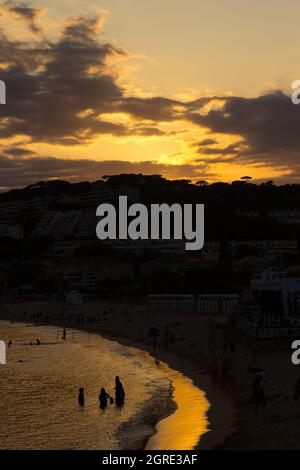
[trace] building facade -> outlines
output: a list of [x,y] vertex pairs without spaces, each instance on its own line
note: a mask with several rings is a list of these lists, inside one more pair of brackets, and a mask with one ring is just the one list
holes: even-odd
[[211,294],[194,296],[196,295],[160,294],[148,296],[148,308],[150,312],[157,312],[196,313],[204,315],[223,317],[230,317],[239,311],[239,294]]

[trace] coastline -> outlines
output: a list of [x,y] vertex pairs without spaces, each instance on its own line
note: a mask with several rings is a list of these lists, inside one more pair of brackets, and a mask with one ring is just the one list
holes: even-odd
[[[1,319],[7,321],[11,321],[23,323],[29,322],[36,326],[50,326],[75,330],[98,335],[125,346],[147,352],[153,358],[167,364],[172,370],[177,371],[191,380],[193,384],[204,392],[206,398],[211,405],[206,413],[209,425],[207,432],[202,437],[194,449],[203,450],[215,448],[222,448],[223,444],[234,430],[235,418],[235,412],[232,398],[224,389],[211,390],[210,381],[206,371],[208,365],[207,358],[203,357],[201,365],[189,357],[182,357],[182,354],[178,354],[174,351],[167,351],[163,348],[158,346],[155,351],[147,339],[137,341],[134,337],[139,329],[134,329],[134,331],[130,327],[131,335],[127,334],[128,332],[126,328],[116,328],[118,322],[114,321],[111,326],[109,322],[99,323],[89,322],[81,324],[64,320],[56,320],[48,319],[46,324],[42,322],[37,324],[33,322],[28,318],[22,318],[21,312],[25,308],[34,307],[35,312],[38,307],[36,304],[28,304],[9,305],[10,312],[1,312]],[[176,409],[176,405],[170,393],[170,398],[167,409],[158,416],[156,415],[145,424],[153,429],[141,444],[141,448],[145,448],[150,438],[158,432],[159,423],[174,413]],[[98,302],[89,305],[88,303],[78,306],[70,307],[76,311],[93,311],[94,309],[105,308],[105,304]],[[51,304],[52,309],[54,308],[58,309],[62,306],[58,304]],[[46,304],[38,305],[45,308]],[[124,308],[123,304],[120,308]]]
[[[209,429],[201,438],[196,447],[197,450],[206,450],[216,448],[221,448],[226,439],[234,430],[234,410],[232,398],[222,390],[212,390],[209,383],[210,381],[209,376],[204,372],[200,373],[191,362],[185,360],[184,365],[181,362],[179,357],[172,353],[169,353],[161,349],[157,349],[154,355],[150,345],[143,343],[137,343],[129,338],[122,336],[113,336],[106,332],[100,334],[108,339],[118,342],[123,345],[140,349],[146,351],[155,359],[167,363],[170,368],[181,373],[185,376],[191,379],[195,386],[204,391],[206,397],[210,404],[210,406],[206,414],[209,422]],[[173,410],[165,416],[162,416],[159,421],[153,424],[157,433],[157,424],[176,410]],[[87,329],[86,331],[94,334],[96,331]]]
[[[163,403],[157,403],[161,400],[155,400],[153,397],[146,402],[144,406],[144,410],[127,421],[120,426],[116,434],[121,444],[122,450],[145,450],[149,441],[157,432],[157,426],[160,421],[168,417],[176,411],[177,407],[172,398],[172,394],[173,390],[171,385],[170,389],[170,393],[168,398],[164,404],[165,409],[158,413],[157,412],[157,407]],[[134,440],[134,447],[131,443],[132,441],[132,437],[128,440],[124,440],[124,434],[132,433],[132,430],[137,427],[146,429],[145,430],[143,439]],[[139,445],[136,445],[137,441]]]

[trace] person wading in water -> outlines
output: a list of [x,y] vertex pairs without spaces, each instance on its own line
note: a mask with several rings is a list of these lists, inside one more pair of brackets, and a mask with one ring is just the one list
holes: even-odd
[[99,405],[102,410],[104,410],[107,406],[107,399],[110,397],[106,392],[104,388],[101,388],[101,390],[99,396]]
[[82,407],[84,406],[85,402],[84,392],[84,388],[80,387],[82,388],[79,388],[78,400],[78,404]]
[[117,406],[121,406],[124,404],[125,396],[125,392],[122,384],[119,378],[119,376],[116,376],[115,381],[115,402]]

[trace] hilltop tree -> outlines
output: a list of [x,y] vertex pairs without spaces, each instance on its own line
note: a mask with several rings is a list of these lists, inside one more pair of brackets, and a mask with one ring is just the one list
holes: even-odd
[[196,182],[196,186],[202,187],[207,186],[210,184],[205,180],[200,180]]

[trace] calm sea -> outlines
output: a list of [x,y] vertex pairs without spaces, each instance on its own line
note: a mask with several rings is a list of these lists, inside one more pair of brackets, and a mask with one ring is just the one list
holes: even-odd
[[[0,338],[5,341],[12,340],[13,344],[7,351],[7,364],[0,367],[0,449],[120,449],[124,444],[129,448],[138,448],[153,431],[152,423],[148,423],[147,414],[153,411],[152,398],[159,397],[157,414],[166,411],[170,401],[170,379],[150,361],[145,362],[137,357],[125,347],[96,335],[67,330],[67,341],[61,340],[62,330],[54,327],[38,327],[0,322]],[[126,393],[126,404],[120,409],[111,404],[103,411],[98,408],[99,387],[104,387],[109,394],[114,395],[114,379],[117,374],[121,377]],[[78,387],[85,387],[85,409],[80,409],[77,403]],[[125,422],[127,424],[122,437],[122,426]],[[35,345],[37,337],[41,342],[40,346]],[[128,436],[128,427],[132,428]]]
[[[197,443],[201,435],[207,431],[206,412],[209,406],[204,393],[181,374],[170,369],[163,363],[158,367],[153,358],[144,352],[123,346],[118,343],[101,337],[76,330],[67,330],[67,341],[62,340],[62,329],[55,327],[38,327],[16,323],[0,322],[0,340],[13,342],[12,347],[7,350],[7,364],[0,366],[0,449],[93,449],[104,450],[141,448],[155,431],[154,424],[177,408],[171,398],[174,386],[174,396],[178,410],[162,421],[158,427],[159,432],[148,441],[147,448],[159,449],[170,448],[193,448]],[[114,377],[120,375],[126,394],[125,405],[121,409],[109,404],[105,411],[99,410],[98,399],[100,387],[104,387],[110,395],[114,396]],[[82,410],[77,403],[78,387],[85,387],[85,406]],[[38,338],[42,342],[39,346],[35,344]],[[187,434],[187,425],[191,432]]]

